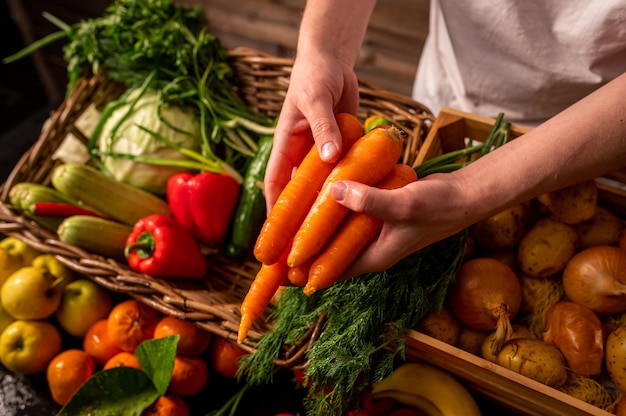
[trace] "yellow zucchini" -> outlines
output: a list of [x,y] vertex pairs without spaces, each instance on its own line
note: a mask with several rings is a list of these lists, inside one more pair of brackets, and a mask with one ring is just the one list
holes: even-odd
[[64,219],[57,229],[59,240],[65,243],[78,247],[94,254],[121,260],[125,259],[124,250],[127,238],[132,230],[131,226],[114,221],[98,217],[85,215],[76,215]]
[[171,215],[169,207],[165,200],[153,194],[122,182],[108,176],[96,168],[79,164],[63,164],[54,169],[51,179],[53,186],[58,190],[80,201],[89,206],[93,207],[107,216],[126,224],[132,225],[140,219],[152,214]]

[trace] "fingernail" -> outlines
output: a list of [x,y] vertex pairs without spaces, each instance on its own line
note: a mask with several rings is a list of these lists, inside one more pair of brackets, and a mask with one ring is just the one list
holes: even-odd
[[345,183],[341,181],[333,183],[333,184],[331,188],[331,196],[337,201],[343,201],[345,198],[347,190],[347,187]]
[[322,160],[331,160],[334,156],[337,151],[337,147],[335,146],[333,142],[326,142],[322,147],[321,153],[320,157],[321,156]]

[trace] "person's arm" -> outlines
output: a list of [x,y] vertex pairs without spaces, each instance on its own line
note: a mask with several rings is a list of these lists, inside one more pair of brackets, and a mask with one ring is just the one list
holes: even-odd
[[358,108],[358,85],[354,68],[375,1],[371,0],[318,0],[307,2],[301,22],[295,60],[290,78],[290,83],[277,124],[272,154],[268,163],[264,182],[268,211],[288,181],[293,170],[300,162],[315,140],[321,157],[327,161],[335,161],[341,153],[341,137],[333,114],[346,111],[355,115]]
[[448,174],[433,174],[398,190],[384,191],[353,182],[338,182],[332,187],[333,196],[348,208],[380,217],[386,221],[379,238],[363,252],[347,272],[346,277],[385,269],[407,255],[459,231],[506,208],[545,193],[582,181],[598,177],[626,166],[626,100],[626,73],[611,82],[528,133],[491,152],[466,167]]

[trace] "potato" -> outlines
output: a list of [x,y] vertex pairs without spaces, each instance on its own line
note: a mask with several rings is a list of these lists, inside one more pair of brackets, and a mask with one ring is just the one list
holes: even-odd
[[477,243],[481,246],[490,250],[498,251],[511,249],[517,245],[529,226],[530,220],[530,209],[528,203],[513,206],[471,226],[471,232]]
[[476,330],[461,326],[460,336],[456,346],[464,351],[471,353],[477,356],[481,356],[481,350],[484,339],[489,335],[489,332]]
[[461,330],[460,325],[448,307],[443,306],[441,311],[432,311],[425,315],[416,326],[416,330],[451,345],[456,345],[459,339]]
[[626,326],[623,325],[614,330],[608,336],[605,345],[605,363],[610,378],[620,392],[626,393],[626,367],[624,363],[626,360]]
[[562,271],[569,260],[578,250],[580,244],[578,234],[573,226],[557,220],[553,217],[545,217],[536,222],[522,238],[518,247],[518,259],[520,271],[535,277],[549,277]]
[[497,364],[544,384],[556,388],[562,386],[566,381],[568,376],[564,358],[560,351],[555,346],[538,339],[524,338],[516,338],[508,341],[503,345],[501,350],[497,357]]
[[618,216],[608,209],[598,206],[593,217],[591,219],[575,225],[576,230],[579,236],[580,242],[580,249],[584,249],[592,246],[601,245],[613,245],[617,243],[620,233],[624,228],[624,224]]
[[[497,360],[497,354],[494,354],[492,344],[496,334],[495,330],[487,336],[483,341],[481,348],[481,354],[482,358],[489,360],[487,361],[496,362]],[[525,338],[533,338],[529,328],[527,326],[519,324],[512,324],[512,331],[510,339]]]
[[512,248],[514,249],[510,249],[503,251],[490,251],[482,253],[482,257],[489,257],[494,258],[504,263],[508,266],[515,271],[519,271],[518,258],[518,252],[517,247]]
[[594,214],[597,206],[598,192],[597,186],[595,180],[588,180],[548,193],[539,196],[537,199],[554,217],[567,224],[576,224],[590,219]]

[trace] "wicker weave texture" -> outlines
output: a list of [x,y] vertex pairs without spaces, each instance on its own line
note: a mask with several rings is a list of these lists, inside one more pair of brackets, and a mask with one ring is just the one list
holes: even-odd
[[[49,185],[51,172],[60,162],[51,157],[70,132],[81,140],[87,140],[75,125],[78,118],[92,104],[100,109],[123,92],[121,86],[100,76],[82,78],[72,93],[49,118],[36,142],[21,158],[6,181],[0,188],[0,232],[20,239],[45,253],[53,254],[70,268],[85,275],[107,289],[131,296],[155,308],[163,313],[192,321],[210,332],[231,339],[235,339],[240,318],[239,307],[260,265],[253,258],[239,263],[217,254],[209,255],[209,272],[205,279],[198,281],[161,279],[135,272],[114,260],[96,255],[59,241],[57,236],[24,217],[11,207],[8,194],[12,186],[21,182],[32,182]],[[229,50],[231,64],[235,72],[239,93],[247,104],[258,111],[271,116],[278,115],[288,86],[293,60],[277,57],[248,48]],[[407,97],[384,90],[360,79],[360,101],[359,116],[362,120],[371,115],[382,115],[407,132],[403,162],[412,165],[416,158],[434,118],[427,108]],[[255,340],[272,326],[265,316],[255,323],[244,346],[252,352],[255,347]]]

